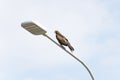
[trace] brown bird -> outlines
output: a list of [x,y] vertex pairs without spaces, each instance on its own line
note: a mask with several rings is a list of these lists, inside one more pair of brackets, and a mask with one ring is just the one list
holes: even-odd
[[62,35],[59,31],[56,30],[55,32],[56,34],[56,38],[60,44],[61,46],[63,46],[61,45],[68,46],[71,51],[74,51],[74,49],[69,42],[67,38],[66,40],[66,37]]

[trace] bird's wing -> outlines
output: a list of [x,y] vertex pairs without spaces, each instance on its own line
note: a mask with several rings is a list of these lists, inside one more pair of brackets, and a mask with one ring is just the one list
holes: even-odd
[[56,36],[59,42],[62,44],[67,46],[69,43],[69,42],[65,37],[58,34]]

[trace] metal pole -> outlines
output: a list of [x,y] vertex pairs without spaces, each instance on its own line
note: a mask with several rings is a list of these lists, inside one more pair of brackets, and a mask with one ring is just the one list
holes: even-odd
[[46,34],[42,34],[49,39],[61,48],[74,58],[79,62],[86,68],[92,79],[93,80],[95,80],[91,72],[87,66],[78,58],[70,52],[67,50],[63,48],[56,42]]

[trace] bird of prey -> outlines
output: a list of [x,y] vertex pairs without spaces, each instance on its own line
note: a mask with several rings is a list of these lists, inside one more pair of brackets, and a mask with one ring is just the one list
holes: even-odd
[[74,51],[74,49],[71,45],[66,37],[62,35],[59,31],[56,30],[55,32],[56,34],[56,38],[62,47],[64,47],[61,45],[68,46],[71,51]]

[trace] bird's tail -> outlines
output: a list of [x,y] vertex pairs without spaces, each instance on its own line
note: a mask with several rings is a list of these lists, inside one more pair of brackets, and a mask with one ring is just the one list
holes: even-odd
[[71,51],[74,51],[74,49],[71,45],[70,43],[68,46]]

